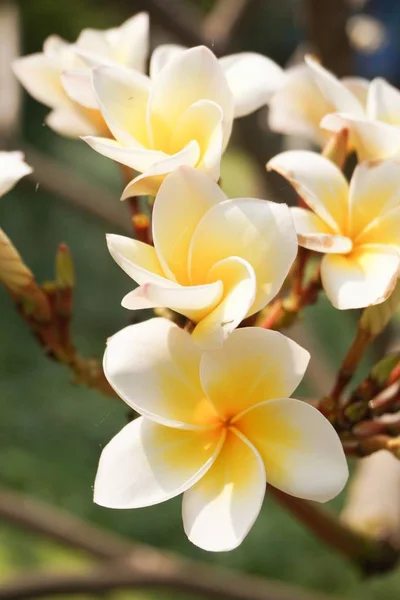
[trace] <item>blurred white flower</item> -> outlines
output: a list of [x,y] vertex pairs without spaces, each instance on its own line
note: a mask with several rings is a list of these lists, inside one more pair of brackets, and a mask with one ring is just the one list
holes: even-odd
[[390,296],[396,284],[400,266],[400,160],[368,161],[361,163],[355,170],[349,185],[340,169],[329,160],[319,154],[306,151],[289,151],[278,155],[269,162],[267,168],[278,172],[290,182],[310,209],[291,208],[300,246],[326,254],[322,260],[321,267],[322,284],[332,304],[339,309],[360,308],[381,303]]
[[167,320],[158,318],[125,328],[109,340],[104,359],[104,369],[109,382],[127,404],[142,415],[124,427],[103,450],[95,482],[94,499],[98,505],[119,509],[138,508],[160,503],[183,493],[183,521],[186,534],[194,544],[208,551],[224,551],[236,548],[246,536],[258,515],[263,502],[266,483],[297,497],[324,502],[339,494],[348,478],[348,468],[340,440],[332,426],[319,411],[306,403],[289,397],[301,381],[309,360],[309,353],[281,334],[260,328],[245,328],[234,331],[220,349],[202,354],[189,334]]
[[368,81],[364,79],[355,77],[338,79],[310,56],[306,56],[304,64],[297,65],[287,70],[283,84],[272,97],[269,103],[269,126],[271,130],[290,135],[298,135],[306,138],[318,145],[323,146],[330,134],[320,128],[321,119],[330,112],[342,111],[362,117],[365,113],[366,98],[368,90]]
[[168,176],[161,186],[154,203],[153,214],[153,231],[154,247],[136,240],[117,235],[107,235],[109,250],[114,259],[140,286],[123,298],[123,306],[129,309],[167,307],[184,315],[196,323],[193,336],[200,344],[207,345],[221,342],[244,318],[261,310],[279,291],[297,254],[296,234],[288,207],[263,200],[247,198],[228,199],[217,184],[197,170],[189,167],[180,167]]
[[47,117],[45,122],[60,135],[76,138],[82,135],[111,135],[99,111],[92,88],[91,77],[91,68],[100,64],[121,65],[144,73],[148,49],[148,37],[149,21],[147,13],[139,13],[124,23],[120,27],[102,31],[91,29],[83,30],[75,44],[71,44],[54,35],[46,39],[43,48],[43,53],[37,53],[17,59],[13,64],[14,72],[22,84],[35,99],[53,109]]
[[19,151],[13,151],[9,152],[5,151],[0,151],[0,197],[9,191],[10,191],[21,178],[33,172],[33,169],[25,162],[23,153]]

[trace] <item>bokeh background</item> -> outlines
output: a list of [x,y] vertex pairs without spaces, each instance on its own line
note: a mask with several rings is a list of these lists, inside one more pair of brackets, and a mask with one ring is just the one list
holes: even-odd
[[[10,74],[9,61],[18,44],[21,55],[40,51],[44,39],[53,32],[73,42],[83,27],[107,28],[115,26],[139,10],[156,8],[151,23],[151,46],[168,41],[190,42],[190,35],[205,35],[218,52],[224,49],[251,50],[266,54],[283,66],[309,47],[318,53],[318,43],[328,66],[342,75],[349,71],[370,78],[380,74],[398,86],[400,82],[400,0],[354,0],[346,5],[338,0],[275,0],[251,2],[226,40],[224,36],[223,18],[211,20],[217,4],[229,6],[229,2],[160,0],[154,3],[117,0],[32,0],[0,1],[0,142],[3,147],[25,148],[28,161],[38,167],[32,179],[23,181],[0,202],[0,222],[40,282],[54,278],[54,257],[59,243],[66,242],[72,251],[77,279],[72,336],[83,355],[102,356],[106,338],[133,319],[120,306],[120,299],[130,288],[130,281],[108,256],[103,235],[108,231],[126,233],[130,229],[128,209],[118,201],[123,184],[117,165],[92,151],[82,142],[62,139],[45,126],[43,119],[48,110],[21,92]],[[92,485],[101,448],[128,419],[124,404],[73,384],[66,369],[45,357],[17,315],[7,294],[0,288],[0,486],[5,489],[18,491],[62,508],[126,537],[216,564],[356,600],[400,599],[400,571],[364,581],[351,566],[318,541],[272,500],[268,498],[256,525],[240,548],[230,553],[207,554],[189,544],[181,528],[180,499],[138,511],[110,511],[92,504]],[[263,164],[285,144],[298,143],[267,132],[265,110],[241,121],[223,162],[222,183],[228,194],[290,199],[290,195],[283,181],[265,176]],[[310,350],[314,358],[301,395],[320,395],[329,389],[336,368],[347,349],[355,329],[354,315],[336,312],[322,297],[316,306],[306,310],[301,322],[288,332]],[[0,581],[29,568],[67,569],[85,567],[87,558],[0,521]],[[113,600],[119,598],[146,599],[175,597],[167,594],[137,591],[106,595]],[[180,39],[171,21],[180,20],[188,16],[187,39]],[[377,342],[381,349],[388,346],[396,336],[396,327]],[[197,14],[210,20],[202,33]],[[342,496],[332,506],[338,511],[345,500]],[[358,375],[365,374],[374,349]],[[160,5],[167,9],[168,19],[156,7]],[[14,110],[20,94],[20,111]]]

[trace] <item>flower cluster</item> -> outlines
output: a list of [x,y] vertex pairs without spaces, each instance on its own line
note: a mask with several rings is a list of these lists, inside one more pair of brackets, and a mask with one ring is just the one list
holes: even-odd
[[[85,29],[73,45],[53,36],[45,41],[43,53],[21,58],[15,64],[15,74],[34,97],[53,109],[46,122],[61,134],[83,138],[92,148],[134,172],[121,197],[152,196],[152,244],[114,234],[107,237],[109,252],[121,268],[139,285],[122,300],[126,309],[169,308],[186,318],[186,331],[163,317],[125,328],[109,339],[103,365],[107,380],[126,403],[141,415],[123,428],[103,450],[95,483],[95,502],[111,508],[135,508],[155,504],[183,493],[183,522],[191,542],[211,551],[230,550],[242,542],[261,509],[266,483],[294,496],[324,502],[339,494],[348,478],[347,464],[339,437],[327,419],[308,403],[289,398],[301,380],[308,362],[308,353],[282,334],[259,327],[239,327],[245,319],[257,315],[279,293],[296,259],[298,245],[321,255],[321,283],[333,305],[341,310],[383,303],[395,287],[400,269],[400,129],[400,93],[383,80],[337,79],[310,56],[304,64],[284,71],[269,59],[254,53],[241,53],[218,59],[207,47],[160,46],[152,53],[148,76],[145,72],[148,48],[148,16],[141,12],[118,28],[103,32]],[[283,133],[300,134],[320,146],[344,129],[348,130],[348,152],[355,150],[360,161],[349,182],[330,158],[309,150],[284,152],[268,162],[267,169],[276,170],[291,183],[302,200],[299,208],[255,198],[227,198],[219,184],[221,159],[229,141],[235,119],[268,105],[270,129]]]

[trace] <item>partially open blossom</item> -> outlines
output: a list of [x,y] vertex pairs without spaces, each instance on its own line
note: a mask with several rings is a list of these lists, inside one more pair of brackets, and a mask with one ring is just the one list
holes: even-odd
[[[14,290],[29,284],[32,280],[33,276],[31,272],[23,262],[18,252],[4,231],[0,227],[0,282],[6,284],[10,289]],[[18,151],[8,152],[2,151],[0,154],[0,197],[10,191],[19,180],[32,172],[32,168],[25,162],[23,153]]]
[[121,65],[143,73],[148,51],[148,37],[149,21],[147,13],[139,13],[117,28],[101,31],[93,29],[86,29],[82,31],[75,44],[68,43],[54,34],[45,41],[42,53],[36,53],[17,59],[13,65],[15,74],[27,90],[34,98],[52,109],[45,122],[54,130],[62,135],[76,138],[82,135],[110,135],[96,102],[91,83],[91,67],[101,64]]
[[356,168],[349,186],[344,176],[337,166],[321,155],[306,151],[289,151],[276,156],[266,166],[280,173],[291,183],[310,210],[296,207],[291,209],[300,245],[315,251],[325,253],[321,263],[321,276],[323,285],[328,297],[334,306],[340,309],[359,308],[381,303],[390,295],[396,284],[400,266],[400,161],[393,159],[382,161],[366,161]]
[[[266,105],[271,96],[283,84],[285,76],[282,68],[270,59],[260,54],[252,52],[243,52],[226,56],[219,59],[219,63],[223,69],[234,98],[234,114],[235,118],[243,117]],[[150,62],[150,78],[156,77],[162,68],[175,57],[187,49],[183,46],[172,44],[165,44],[157,47],[152,54]]]
[[180,167],[165,179],[154,202],[153,215],[153,231],[154,247],[136,240],[117,235],[108,235],[108,247],[114,259],[140,286],[123,298],[123,306],[129,309],[168,307],[186,316],[197,324],[192,335],[201,343],[207,344],[222,341],[244,318],[261,310],[278,292],[295,258],[297,251],[296,235],[288,207],[263,200],[247,198],[228,199],[217,184],[205,175],[190,167]]
[[310,56],[306,56],[305,63],[289,68],[285,73],[283,84],[272,97],[269,103],[269,127],[274,131],[285,134],[302,136],[316,144],[322,146],[330,135],[320,127],[321,119],[330,112],[345,111],[356,116],[363,116],[365,112],[366,99],[368,88],[368,81],[357,77],[347,77],[340,80],[327,70]]
[[370,159],[384,159],[400,153],[400,91],[381,78],[375,78],[369,86],[365,113],[360,115],[350,113],[346,107],[336,108],[335,113],[325,116],[321,122],[322,127],[332,132],[347,128],[349,132],[351,146],[357,151],[359,161]]
[[219,178],[221,156],[230,137],[233,119],[234,101],[223,70],[214,54],[205,47],[196,47],[179,53],[152,79],[129,70],[103,66],[95,70],[92,77],[97,100],[105,120],[116,140],[88,136],[85,141],[97,151],[141,173],[127,187],[123,197],[145,194],[155,195],[164,177],[179,166],[188,165],[208,173],[215,181]]
[[266,483],[297,497],[324,502],[336,496],[342,489],[348,477],[347,465],[341,443],[334,429],[320,412],[305,402],[289,398],[303,377],[309,358],[308,352],[280,333],[258,328],[245,328],[234,331],[220,349],[202,354],[190,335],[166,319],[157,318],[125,328],[109,340],[104,359],[104,370],[109,382],[127,404],[142,415],[124,427],[103,450],[95,482],[94,501],[100,505],[117,509],[139,508],[159,503],[183,493],[183,521],[186,534],[193,543],[209,551],[231,550],[241,543],[257,518],[263,502]]

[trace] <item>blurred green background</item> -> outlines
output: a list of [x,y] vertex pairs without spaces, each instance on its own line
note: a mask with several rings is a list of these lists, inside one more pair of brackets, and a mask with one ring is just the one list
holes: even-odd
[[[0,457],[0,485],[6,488],[17,490],[47,501],[130,538],[175,551],[194,558],[354,599],[396,599],[400,597],[400,572],[365,581],[343,560],[316,540],[269,498],[256,524],[240,548],[230,553],[208,554],[194,547],[186,540],[181,523],[179,499],[155,507],[134,511],[111,511],[92,504],[92,485],[101,448],[126,423],[127,411],[123,404],[81,387],[71,385],[68,372],[61,366],[46,359],[17,315],[7,294],[0,288]],[[52,279],[54,271],[54,257],[59,242],[66,242],[72,250],[77,276],[73,329],[74,340],[82,354],[101,357],[107,337],[127,324],[132,316],[120,307],[120,299],[130,288],[131,282],[109,257],[103,235],[111,228],[106,223],[43,191],[39,184],[23,181],[0,202],[0,222],[40,281]],[[117,25],[134,12],[135,3],[77,0],[58,2],[50,0],[20,2],[23,54],[40,50],[43,40],[53,32],[73,41],[83,27],[106,28]],[[42,124],[47,109],[25,95],[22,130],[24,140],[62,162],[71,176],[78,175],[108,191],[118,204],[122,185],[116,165],[98,155],[82,142],[62,139]],[[316,306],[306,311],[301,332],[303,345],[318,349],[320,381],[310,377],[300,394],[319,393],[329,375],[344,355],[355,329],[354,320],[350,314],[339,314],[322,297]],[[82,556],[0,523],[0,577],[5,578],[26,568],[79,566],[86,561]],[[293,51],[302,34],[298,26],[301,2],[273,1],[266,3],[264,21],[257,21],[257,31],[243,36],[243,48],[261,51],[283,64]],[[259,187],[255,167],[241,151],[234,147],[224,159],[222,181],[227,192],[233,196],[253,195]],[[109,597],[139,599],[168,597],[161,594],[124,592]],[[211,2],[197,3],[206,10],[213,6]],[[337,511],[344,500],[340,497],[333,508]],[[129,218],[126,206],[120,206],[121,213]],[[270,146],[276,148],[277,139],[274,135]]]

